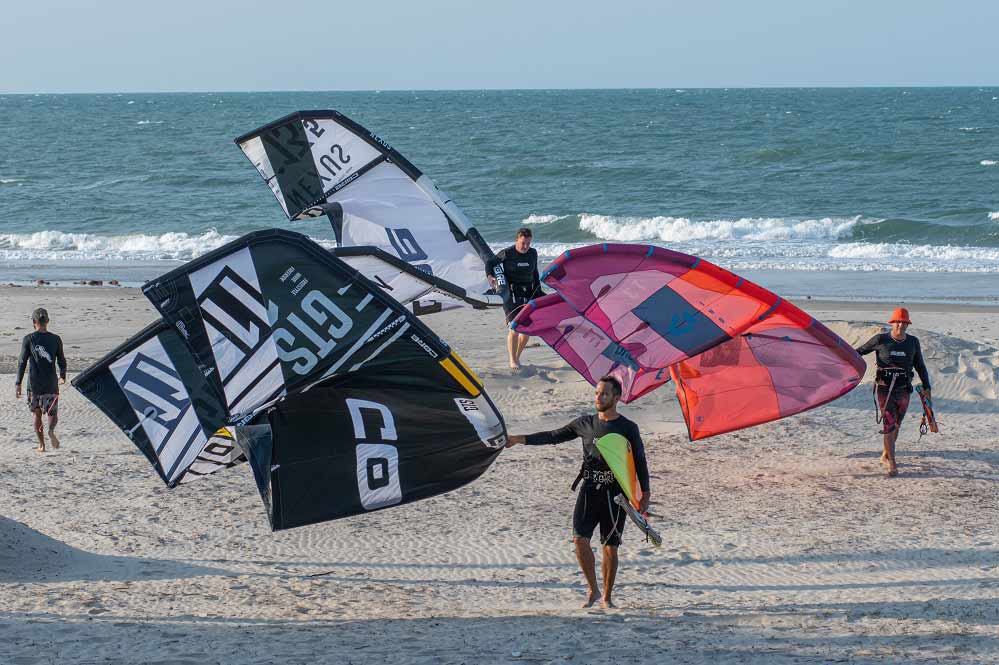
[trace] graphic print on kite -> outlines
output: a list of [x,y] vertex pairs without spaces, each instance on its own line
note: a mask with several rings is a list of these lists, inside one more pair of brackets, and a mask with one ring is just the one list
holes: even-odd
[[519,333],[540,336],[593,385],[602,375],[613,374],[623,383],[623,402],[634,400],[673,379],[691,439],[698,439],[789,416],[836,399],[858,385],[866,365],[853,349],[820,322],[763,288],[699,258],[652,246],[604,244],[569,250],[547,268],[541,280],[557,292],[535,300],[519,314],[511,326]]
[[[489,288],[485,274],[485,263],[494,257],[491,249],[458,206],[412,163],[371,132],[340,113],[329,111],[300,111],[276,120],[234,140],[272,191],[289,221],[327,215],[340,247],[374,246],[432,276],[480,297],[486,306],[500,306],[503,300],[495,294],[485,295]],[[449,307],[461,304],[460,299],[439,301]]]
[[[252,233],[194,261],[145,287],[145,292],[171,324],[185,332],[185,340],[208,379],[218,386],[241,448],[245,450],[274,529],[280,529],[343,517],[439,494],[471,481],[485,470],[506,443],[503,420],[474,375],[440,338],[377,286],[301,234],[274,230]],[[381,418],[377,427],[366,422],[369,417]],[[351,469],[351,483],[345,483],[345,469]],[[372,408],[352,408],[362,402]]]
[[386,346],[409,327],[407,310],[351,268],[302,235],[280,230],[257,231],[203,256],[145,286],[144,291],[168,323],[180,331],[198,364],[222,397],[232,423],[251,415],[285,394],[301,390],[336,373],[353,371],[366,363],[375,362]]
[[[407,337],[399,339],[390,353],[406,359],[414,375],[386,375],[362,369],[359,376],[338,377],[281,402],[246,426],[237,428],[237,438],[248,451],[257,482],[273,528],[277,530],[360,514],[426,498],[462,487],[482,474],[500,453],[506,441],[501,417],[484,392],[474,399],[450,377],[448,372]],[[469,415],[469,409],[479,412],[477,419]]]
[[180,335],[163,321],[157,321],[144,329],[73,379],[73,386],[105,413],[133,442],[147,458],[163,481],[172,487],[245,461],[245,457],[236,449],[228,431],[221,428],[227,423],[225,408],[200,371]]

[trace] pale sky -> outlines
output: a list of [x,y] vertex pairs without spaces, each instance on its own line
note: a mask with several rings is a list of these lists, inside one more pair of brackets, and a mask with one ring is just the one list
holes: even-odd
[[359,0],[198,0],[0,0],[0,92],[77,92],[558,88],[933,85],[999,85],[999,0],[760,0],[754,1],[514,0]]

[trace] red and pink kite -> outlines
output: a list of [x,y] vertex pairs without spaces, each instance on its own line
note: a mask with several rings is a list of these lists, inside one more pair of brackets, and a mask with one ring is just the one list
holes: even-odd
[[541,337],[592,384],[608,373],[622,380],[624,402],[632,401],[672,379],[692,441],[789,416],[834,400],[857,386],[867,366],[851,346],[811,316],[765,289],[697,257],[652,246],[604,244],[567,251],[548,267],[541,279],[557,292],[534,300],[520,312],[511,326],[518,332]]

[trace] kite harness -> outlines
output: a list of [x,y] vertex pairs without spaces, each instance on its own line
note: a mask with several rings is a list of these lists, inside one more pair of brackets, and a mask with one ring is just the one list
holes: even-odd
[[[610,489],[611,485],[617,482],[612,470],[601,470],[588,468],[584,462],[571,485],[571,489],[574,493],[582,480],[591,480],[598,490],[602,488]],[[619,515],[622,508],[619,503],[616,511],[609,491],[606,492],[608,504],[608,512],[614,515],[614,532],[619,538],[623,537],[623,533],[617,529],[617,524]],[[646,536],[648,542],[648,534]]]
[[[894,366],[878,367],[872,393],[875,404],[876,414],[876,424],[884,424],[880,433],[887,434],[895,430],[899,424],[894,421],[894,416],[888,410],[888,404],[896,384],[900,386],[899,380],[909,382],[909,372],[905,368]],[[889,383],[883,407],[878,401],[878,387],[886,381]]]
[[571,490],[575,491],[582,480],[587,479],[592,480],[598,489],[602,486],[608,486],[616,480],[611,470],[602,471],[588,468],[585,464],[582,465],[578,474],[571,485]]

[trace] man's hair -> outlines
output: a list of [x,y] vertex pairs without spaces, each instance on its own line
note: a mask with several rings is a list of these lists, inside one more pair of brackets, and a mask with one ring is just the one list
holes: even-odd
[[610,384],[612,387],[612,391],[616,397],[622,397],[622,387],[620,381],[616,377],[609,375],[605,375],[599,379],[598,383],[602,382]]
[[37,322],[38,324],[43,325],[47,324],[49,320],[49,316],[46,309],[40,307],[35,309],[32,313],[31,317],[33,322]]
[[516,234],[516,238],[524,237],[531,238],[534,236],[530,228],[524,227],[518,229]]

